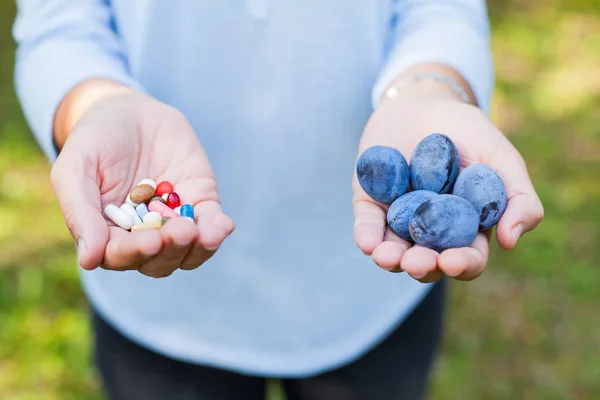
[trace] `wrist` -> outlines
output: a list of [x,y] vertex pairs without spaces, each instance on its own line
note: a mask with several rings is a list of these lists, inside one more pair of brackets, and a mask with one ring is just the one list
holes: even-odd
[[59,151],[62,149],[73,128],[81,118],[85,115],[96,105],[100,102],[112,97],[137,94],[138,93],[129,87],[110,80],[100,79],[91,79],[80,83],[71,90],[63,99],[56,110],[53,127],[53,139],[55,147]]
[[477,102],[472,90],[466,81],[457,71],[443,64],[424,64],[411,68],[399,74],[390,83],[383,92],[380,104],[406,99],[407,101],[419,99],[440,99],[453,100],[477,106]]
[[453,90],[446,84],[442,82],[431,80],[424,80],[420,81],[413,81],[397,86],[390,86],[382,96],[381,104],[392,102],[396,99],[409,99],[432,98],[443,98],[466,103],[465,99],[457,92]]

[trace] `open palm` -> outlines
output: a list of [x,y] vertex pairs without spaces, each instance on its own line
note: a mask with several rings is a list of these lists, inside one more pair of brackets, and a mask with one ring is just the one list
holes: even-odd
[[[183,115],[169,106],[139,94],[110,99],[96,106],[77,123],[55,163],[52,172],[52,184],[70,231],[78,243],[82,268],[93,269],[100,265],[105,269],[122,270],[136,269],[151,277],[165,277],[177,269],[194,269],[211,257],[222,242],[233,230],[233,222],[221,210],[216,183],[208,159],[193,130]],[[130,232],[117,227],[104,217],[102,211],[107,204],[121,205],[132,188],[143,178],[171,182],[184,203],[193,205],[198,224],[183,218],[172,219],[159,230],[148,229]]]
[[[478,108],[448,97],[424,97],[410,100],[400,99],[383,104],[373,115],[366,127],[360,145],[359,154],[372,145],[384,145],[396,148],[409,160],[419,141],[432,133],[443,133],[452,139],[458,147],[461,157],[461,169],[475,162],[485,163],[495,169],[504,181],[509,199],[507,208],[497,226],[497,240],[504,249],[513,249],[521,234],[535,228],[543,217],[543,208],[528,176],[524,161],[516,149]],[[489,232],[480,232],[470,247],[444,250],[441,254],[433,250],[406,242],[393,233],[386,225],[387,207],[372,200],[360,187],[355,173],[353,182],[355,217],[355,241],[361,250],[372,257],[380,267],[395,272],[404,271],[422,282],[435,281],[446,275],[462,280],[470,280],[480,275],[486,266],[489,253]]]

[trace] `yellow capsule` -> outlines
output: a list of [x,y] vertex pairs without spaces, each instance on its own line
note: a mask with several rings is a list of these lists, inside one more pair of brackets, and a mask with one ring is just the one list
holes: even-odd
[[150,223],[143,223],[134,225],[131,227],[131,231],[133,232],[137,230],[146,229],[160,229],[162,225],[160,222],[152,222]]

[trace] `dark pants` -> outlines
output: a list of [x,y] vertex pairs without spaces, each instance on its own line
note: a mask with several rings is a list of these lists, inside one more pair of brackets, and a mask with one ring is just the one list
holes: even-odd
[[[283,379],[282,384],[288,400],[391,400],[395,399],[410,400],[423,399],[430,371],[441,335],[446,282],[442,281],[436,285],[423,301],[399,327],[372,351],[350,364],[324,374],[302,379]],[[152,352],[126,339],[95,313],[93,319],[96,341],[95,357],[109,400],[265,400],[266,378],[246,376],[223,370],[180,362]]]

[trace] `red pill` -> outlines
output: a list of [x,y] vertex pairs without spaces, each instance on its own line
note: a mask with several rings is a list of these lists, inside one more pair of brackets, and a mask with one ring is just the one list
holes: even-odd
[[172,184],[166,181],[165,181],[158,184],[155,190],[155,195],[161,196],[166,193],[170,193],[173,192],[173,188]]
[[181,203],[179,195],[175,192],[171,192],[168,196],[167,201],[167,205],[172,209],[173,209],[181,205]]

